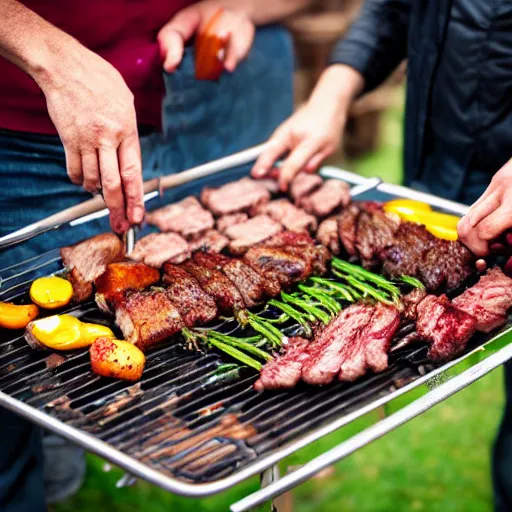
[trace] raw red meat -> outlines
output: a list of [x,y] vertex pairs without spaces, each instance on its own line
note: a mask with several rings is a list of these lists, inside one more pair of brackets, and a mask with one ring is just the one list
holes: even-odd
[[301,372],[303,364],[309,357],[306,350],[309,343],[306,339],[298,337],[293,337],[288,339],[284,354],[277,356],[273,360],[266,363],[261,370],[259,379],[255,382],[254,387],[256,391],[261,392],[265,390],[290,389],[297,385],[301,377]]
[[478,331],[487,333],[492,331],[503,325],[507,322],[508,312],[512,307],[512,278],[507,277],[497,266],[495,268],[488,270],[486,274],[480,278],[479,282],[466,290],[463,294],[455,298],[452,302],[455,306],[476,318],[477,323],[476,327]]

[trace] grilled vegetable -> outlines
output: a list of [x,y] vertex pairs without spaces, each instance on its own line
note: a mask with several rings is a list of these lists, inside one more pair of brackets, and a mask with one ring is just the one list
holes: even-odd
[[45,277],[36,279],[32,284],[30,288],[30,296],[33,302],[43,308],[48,309],[56,309],[67,305],[71,300],[73,296],[73,288],[71,284],[68,280],[55,276]]
[[91,345],[96,338],[101,337],[115,337],[111,329],[102,325],[81,322],[78,318],[70,315],[54,315],[49,317],[33,321],[27,325],[25,333],[25,338],[28,344],[34,349],[44,349],[49,348],[57,350],[71,350],[85,347]]
[[39,309],[35,304],[25,305],[16,305],[12,303],[0,303],[0,327],[10,329],[20,329],[24,328],[33,320],[39,315]]
[[413,215],[419,212],[431,212],[432,210],[429,204],[414,200],[408,199],[397,199],[384,203],[384,211],[391,213],[395,213],[400,216],[405,215]]
[[128,342],[104,337],[99,337],[94,341],[89,349],[92,369],[94,373],[105,377],[109,377],[132,381],[141,379],[145,364],[145,357],[142,351],[134,345]]
[[226,48],[229,42],[230,34],[220,34],[217,32],[219,22],[223,14],[223,9],[219,9],[199,32],[196,37],[195,50],[195,74],[197,80],[217,80],[221,75],[224,69],[224,65],[221,59],[221,54]]

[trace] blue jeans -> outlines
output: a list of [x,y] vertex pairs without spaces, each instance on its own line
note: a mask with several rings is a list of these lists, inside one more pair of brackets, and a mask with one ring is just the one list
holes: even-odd
[[[165,75],[166,95],[163,104],[163,133],[154,133],[141,139],[144,179],[180,171],[266,141],[275,128],[291,114],[293,106],[292,80],[293,64],[291,39],[285,30],[275,25],[258,29],[250,55],[233,74],[224,73],[218,82],[197,82],[194,78],[194,57],[192,48],[187,48],[180,68],[171,75]],[[64,152],[59,137],[0,131],[0,237],[8,233],[89,198],[87,193],[69,182],[66,172]],[[38,512],[45,509],[42,479],[40,441],[34,426],[0,407],[0,511],[5,512]],[[0,253],[0,269],[53,248],[70,244],[109,228],[107,218],[70,228],[62,228]],[[248,169],[237,169],[237,174]]]

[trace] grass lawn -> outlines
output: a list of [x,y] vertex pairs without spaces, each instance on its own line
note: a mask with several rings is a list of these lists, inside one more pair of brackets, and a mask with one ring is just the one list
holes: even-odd
[[[295,489],[291,496],[295,512],[379,512],[400,511],[484,512],[492,509],[492,497],[490,480],[490,449],[503,407],[502,371],[498,370],[416,419],[337,464],[327,473]],[[105,474],[102,469],[104,462],[94,456],[89,456],[87,478],[84,486],[75,497],[53,508],[53,512],[98,512],[104,510],[111,512],[171,512],[208,512],[228,510],[229,505],[258,488],[258,479],[253,479],[217,497],[200,500],[185,499],[172,495],[144,482],[140,482],[131,488],[118,490],[114,485],[123,472],[115,470]],[[402,114],[400,110],[392,110],[386,116],[381,148],[378,152],[355,162],[349,162],[346,167],[366,175],[377,174],[386,180],[396,182],[400,180],[402,126]],[[282,471],[305,462],[337,444],[348,435],[345,429],[321,440],[285,460],[281,466]]]

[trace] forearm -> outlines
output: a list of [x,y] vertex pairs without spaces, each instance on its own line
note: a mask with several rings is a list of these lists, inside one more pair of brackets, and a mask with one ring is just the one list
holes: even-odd
[[302,10],[312,4],[314,0],[245,0],[242,2],[239,0],[211,0],[212,3],[221,4],[225,9],[240,10],[244,10],[254,24],[258,26],[280,21],[293,14]]
[[15,64],[32,77],[42,86],[55,78],[54,73],[58,67],[56,64],[59,60],[59,54],[66,48],[78,44],[73,38],[48,22],[16,0],[0,0],[0,44],[0,55]]

